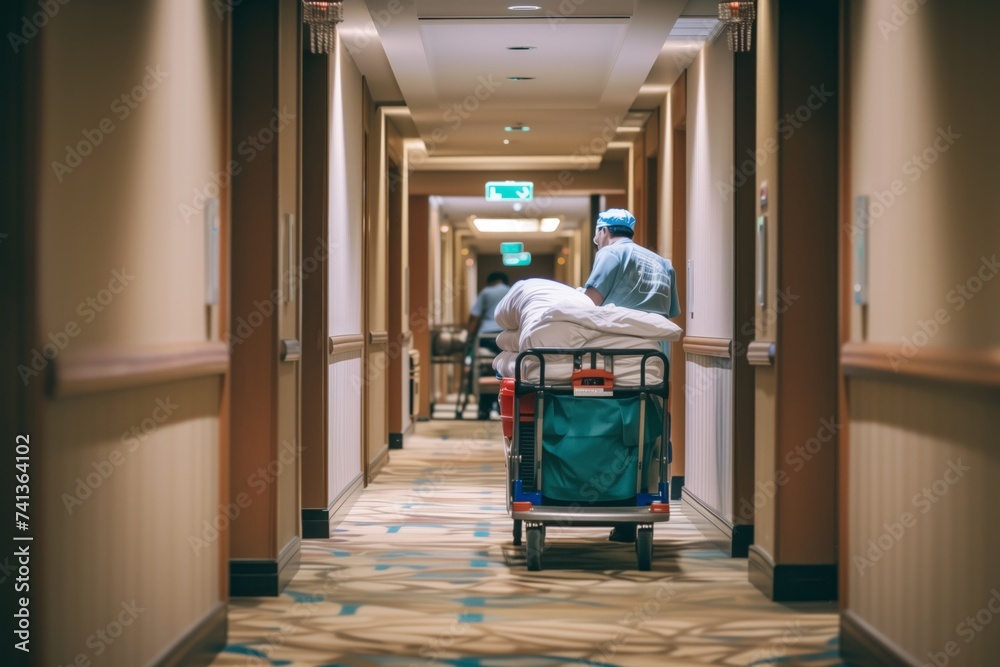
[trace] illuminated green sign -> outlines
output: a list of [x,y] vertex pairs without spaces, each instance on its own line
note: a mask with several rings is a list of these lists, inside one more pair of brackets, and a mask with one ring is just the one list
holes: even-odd
[[504,254],[502,260],[504,266],[528,266],[531,262],[531,252],[520,252],[516,253]]
[[500,244],[500,252],[503,254],[519,253],[523,252],[523,243],[519,242],[504,242]]
[[504,201],[508,200],[523,201],[531,200],[533,197],[533,182],[527,181],[487,181],[485,188],[485,198],[489,201]]

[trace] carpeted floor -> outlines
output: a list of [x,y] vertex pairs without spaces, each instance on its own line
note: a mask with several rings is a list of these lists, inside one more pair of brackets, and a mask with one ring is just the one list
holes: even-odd
[[230,606],[229,644],[213,664],[219,667],[239,665],[529,667],[564,665],[807,665],[811,667],[841,666],[836,643],[838,620],[835,604],[785,605],[770,602],[747,582],[747,560],[727,558],[702,537],[675,502],[670,522],[656,525],[653,571],[637,572],[633,546],[607,542],[607,528],[548,528],[543,572],[527,572],[522,548],[511,545],[511,522],[505,510],[503,449],[498,422],[434,421],[421,423],[347,515],[331,539],[305,541],[300,572],[279,598],[236,599]]

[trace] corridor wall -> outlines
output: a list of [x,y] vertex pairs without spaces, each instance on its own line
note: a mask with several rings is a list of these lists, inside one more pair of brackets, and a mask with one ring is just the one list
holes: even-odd
[[[994,617],[1000,608],[1000,533],[989,509],[995,507],[1000,465],[996,417],[1000,412],[1000,231],[1000,205],[995,195],[998,91],[981,73],[994,61],[992,28],[1000,18],[997,6],[971,2],[916,4],[906,13],[890,0],[847,3],[845,62],[846,159],[841,221],[844,264],[844,307],[851,317],[842,354],[850,423],[842,465],[846,471],[846,522],[841,549],[847,582],[841,641],[849,657],[863,664],[993,665],[1000,654],[1000,627]],[[868,305],[857,305],[850,290],[858,243],[867,239]],[[863,196],[867,196],[867,216],[855,213]]]
[[[37,190],[39,347],[58,338],[65,343],[46,370],[54,383],[42,407],[45,432],[34,434],[33,478],[45,481],[31,505],[41,531],[35,535],[39,568],[32,579],[32,617],[38,664],[81,664],[78,657],[96,658],[95,630],[125,617],[131,620],[111,644],[100,644],[102,665],[132,666],[183,655],[202,632],[213,642],[225,641],[226,559],[226,516],[221,505],[227,463],[219,415],[229,354],[219,329],[227,293],[223,278],[216,305],[206,306],[206,199],[222,197],[219,247],[226,247],[225,187],[217,179],[225,173],[227,80],[224,54],[227,19],[208,3],[192,0],[145,0],[134,3],[64,3],[37,36],[40,90]],[[46,382],[43,376],[28,376],[26,382]]]
[[731,195],[723,186],[731,182],[733,161],[733,56],[722,38],[706,44],[687,70],[686,124],[687,184],[687,259],[691,267],[675,267],[676,272],[685,271],[688,282],[683,323],[686,341],[698,339],[700,345],[684,344],[685,382],[683,389],[685,416],[684,494],[687,501],[724,531],[732,532],[733,516],[732,360],[729,356],[733,331],[733,237],[734,205]]
[[332,507],[362,485],[362,389],[364,382],[362,355],[366,333],[363,327],[363,236],[364,232],[363,197],[363,174],[360,166],[363,160],[362,78],[344,42],[338,39],[338,47],[331,70],[333,98],[330,138],[329,230],[330,252],[328,303],[330,341],[328,477],[327,499]]

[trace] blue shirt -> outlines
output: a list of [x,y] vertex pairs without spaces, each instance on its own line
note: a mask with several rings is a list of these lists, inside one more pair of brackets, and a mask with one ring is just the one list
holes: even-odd
[[501,327],[495,322],[495,308],[511,288],[502,282],[494,285],[485,287],[479,294],[470,311],[471,314],[480,318],[481,322],[479,330],[480,333],[493,333],[502,331]]
[[670,319],[680,314],[674,269],[669,261],[627,239],[623,239],[602,248],[596,253],[593,270],[584,287],[596,289],[604,298],[603,305],[614,305],[647,312],[658,313]]

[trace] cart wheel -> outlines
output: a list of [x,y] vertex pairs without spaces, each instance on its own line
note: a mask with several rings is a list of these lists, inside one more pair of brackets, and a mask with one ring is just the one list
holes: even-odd
[[522,543],[522,520],[514,520],[513,525],[513,542],[514,546],[520,546]]
[[541,526],[531,526],[527,528],[527,546],[526,553],[527,567],[529,571],[540,571],[542,568],[542,554],[544,543],[544,533]]
[[639,571],[648,571],[651,569],[653,548],[653,527],[642,527],[637,530],[636,543],[636,548],[638,567]]

